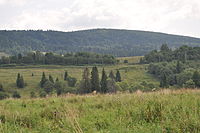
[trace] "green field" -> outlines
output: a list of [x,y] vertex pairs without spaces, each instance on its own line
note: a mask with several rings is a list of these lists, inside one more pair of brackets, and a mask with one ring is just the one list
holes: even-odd
[[[29,97],[31,91],[39,92],[41,90],[39,86],[39,83],[41,79],[42,73],[44,71],[47,77],[50,73],[54,78],[54,80],[59,77],[59,80],[63,80],[64,72],[67,71],[69,75],[78,79],[78,83],[81,80],[83,71],[86,66],[63,66],[47,65],[49,66],[22,66],[14,67],[0,68],[0,81],[3,85],[6,91],[11,93],[15,90],[19,91],[23,98],[24,97]],[[103,67],[104,67],[108,75],[111,70],[116,71],[116,69],[119,69],[121,73],[122,79],[123,80],[122,84],[125,83],[131,85],[129,86],[139,84],[144,81],[150,82],[156,85],[160,84],[159,83],[158,80],[154,78],[146,72],[146,66],[144,65],[129,65],[119,64],[121,65],[102,66],[98,66],[99,73],[100,79],[101,77],[101,72]],[[23,75],[26,84],[27,84],[25,88],[21,89],[16,88],[16,83],[17,73],[19,73]],[[88,67],[91,69],[92,66],[87,66]],[[34,76],[31,76],[33,72]]]
[[160,132],[173,133],[193,132],[195,133],[200,131],[200,91],[195,90],[175,91],[164,90],[164,91],[149,93],[136,93],[132,94],[126,93],[110,95],[109,94],[103,95],[86,95],[82,96],[76,95],[68,95],[61,97],[51,97],[43,99],[38,98],[36,99],[21,99],[17,100],[11,99],[0,101],[0,132],[3,133],[76,133],[162,133]]

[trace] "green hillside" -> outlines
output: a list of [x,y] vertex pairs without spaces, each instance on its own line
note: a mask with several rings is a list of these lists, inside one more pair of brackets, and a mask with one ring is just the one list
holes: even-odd
[[11,54],[16,54],[20,52],[28,52],[34,50],[38,50],[47,52],[50,51],[59,53],[70,52],[84,51],[101,53],[108,54],[112,54],[116,56],[138,56],[143,55],[147,53],[153,49],[158,49],[163,43],[167,43],[171,48],[175,48],[183,45],[194,46],[198,46],[200,43],[200,39],[196,38],[159,33],[153,32],[141,31],[127,30],[105,29],[94,29],[92,30],[88,30],[72,32],[45,31],[0,31],[0,42],[1,52],[5,52]]

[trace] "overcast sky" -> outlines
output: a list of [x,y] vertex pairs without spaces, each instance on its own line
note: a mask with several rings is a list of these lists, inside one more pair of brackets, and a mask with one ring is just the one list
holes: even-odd
[[200,37],[200,0],[0,0],[0,29],[3,30],[5,29],[10,30],[14,29],[18,30],[29,29],[39,29],[48,30],[46,29],[65,31],[71,31],[87,29],[98,28],[112,28],[123,29],[140,30],[153,31],[177,34],[183,35],[187,35],[196,37]]

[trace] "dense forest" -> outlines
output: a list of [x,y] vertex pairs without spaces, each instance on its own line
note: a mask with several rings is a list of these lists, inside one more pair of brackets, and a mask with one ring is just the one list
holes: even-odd
[[34,51],[55,52],[59,54],[63,54],[67,52],[92,52],[104,54],[110,54],[116,56],[133,56],[144,55],[150,51],[154,49],[159,49],[159,48],[163,42],[170,44],[169,47],[173,49],[183,45],[196,46],[200,43],[200,39],[196,38],[181,36],[160,33],[143,31],[127,30],[103,29],[95,29],[91,30],[88,30],[72,32],[44,31],[39,31],[41,30],[35,31],[30,30],[28,31],[0,31],[0,44],[1,50],[0,52],[4,52],[10,54],[15,55],[19,53],[24,53]]
[[104,55],[93,53],[84,52],[72,53],[67,53],[63,55],[61,53],[61,55],[50,52],[44,53],[45,52],[36,51],[34,52],[29,52],[28,54],[24,55],[21,54],[21,53],[17,55],[7,57],[3,56],[0,60],[0,65],[11,64],[34,64],[51,65],[49,64],[58,65],[75,65],[92,64],[112,64],[116,63],[117,60],[113,56],[109,55]]
[[167,45],[162,45],[159,51],[155,50],[146,55],[142,58],[140,62],[143,63],[150,63],[148,70],[149,73],[154,75],[158,78],[160,79],[160,87],[167,87],[165,88],[172,86],[188,88],[199,88],[200,86],[200,75],[199,71],[200,65],[200,49],[199,47],[195,47],[183,46],[175,50],[171,50]]

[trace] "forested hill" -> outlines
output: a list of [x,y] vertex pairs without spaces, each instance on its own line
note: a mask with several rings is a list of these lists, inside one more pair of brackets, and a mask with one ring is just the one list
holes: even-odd
[[72,32],[45,31],[0,31],[0,52],[5,52],[10,54],[14,54],[28,52],[35,50],[50,52],[64,53],[69,52],[77,52],[81,51],[94,52],[106,54],[111,54],[117,56],[126,56],[143,55],[154,49],[158,49],[163,43],[167,43],[169,47],[173,48],[178,47],[182,45],[195,46],[200,46],[200,39],[196,38],[166,34],[161,33],[141,31],[127,30],[105,29],[94,29],[92,30],[87,30]]

